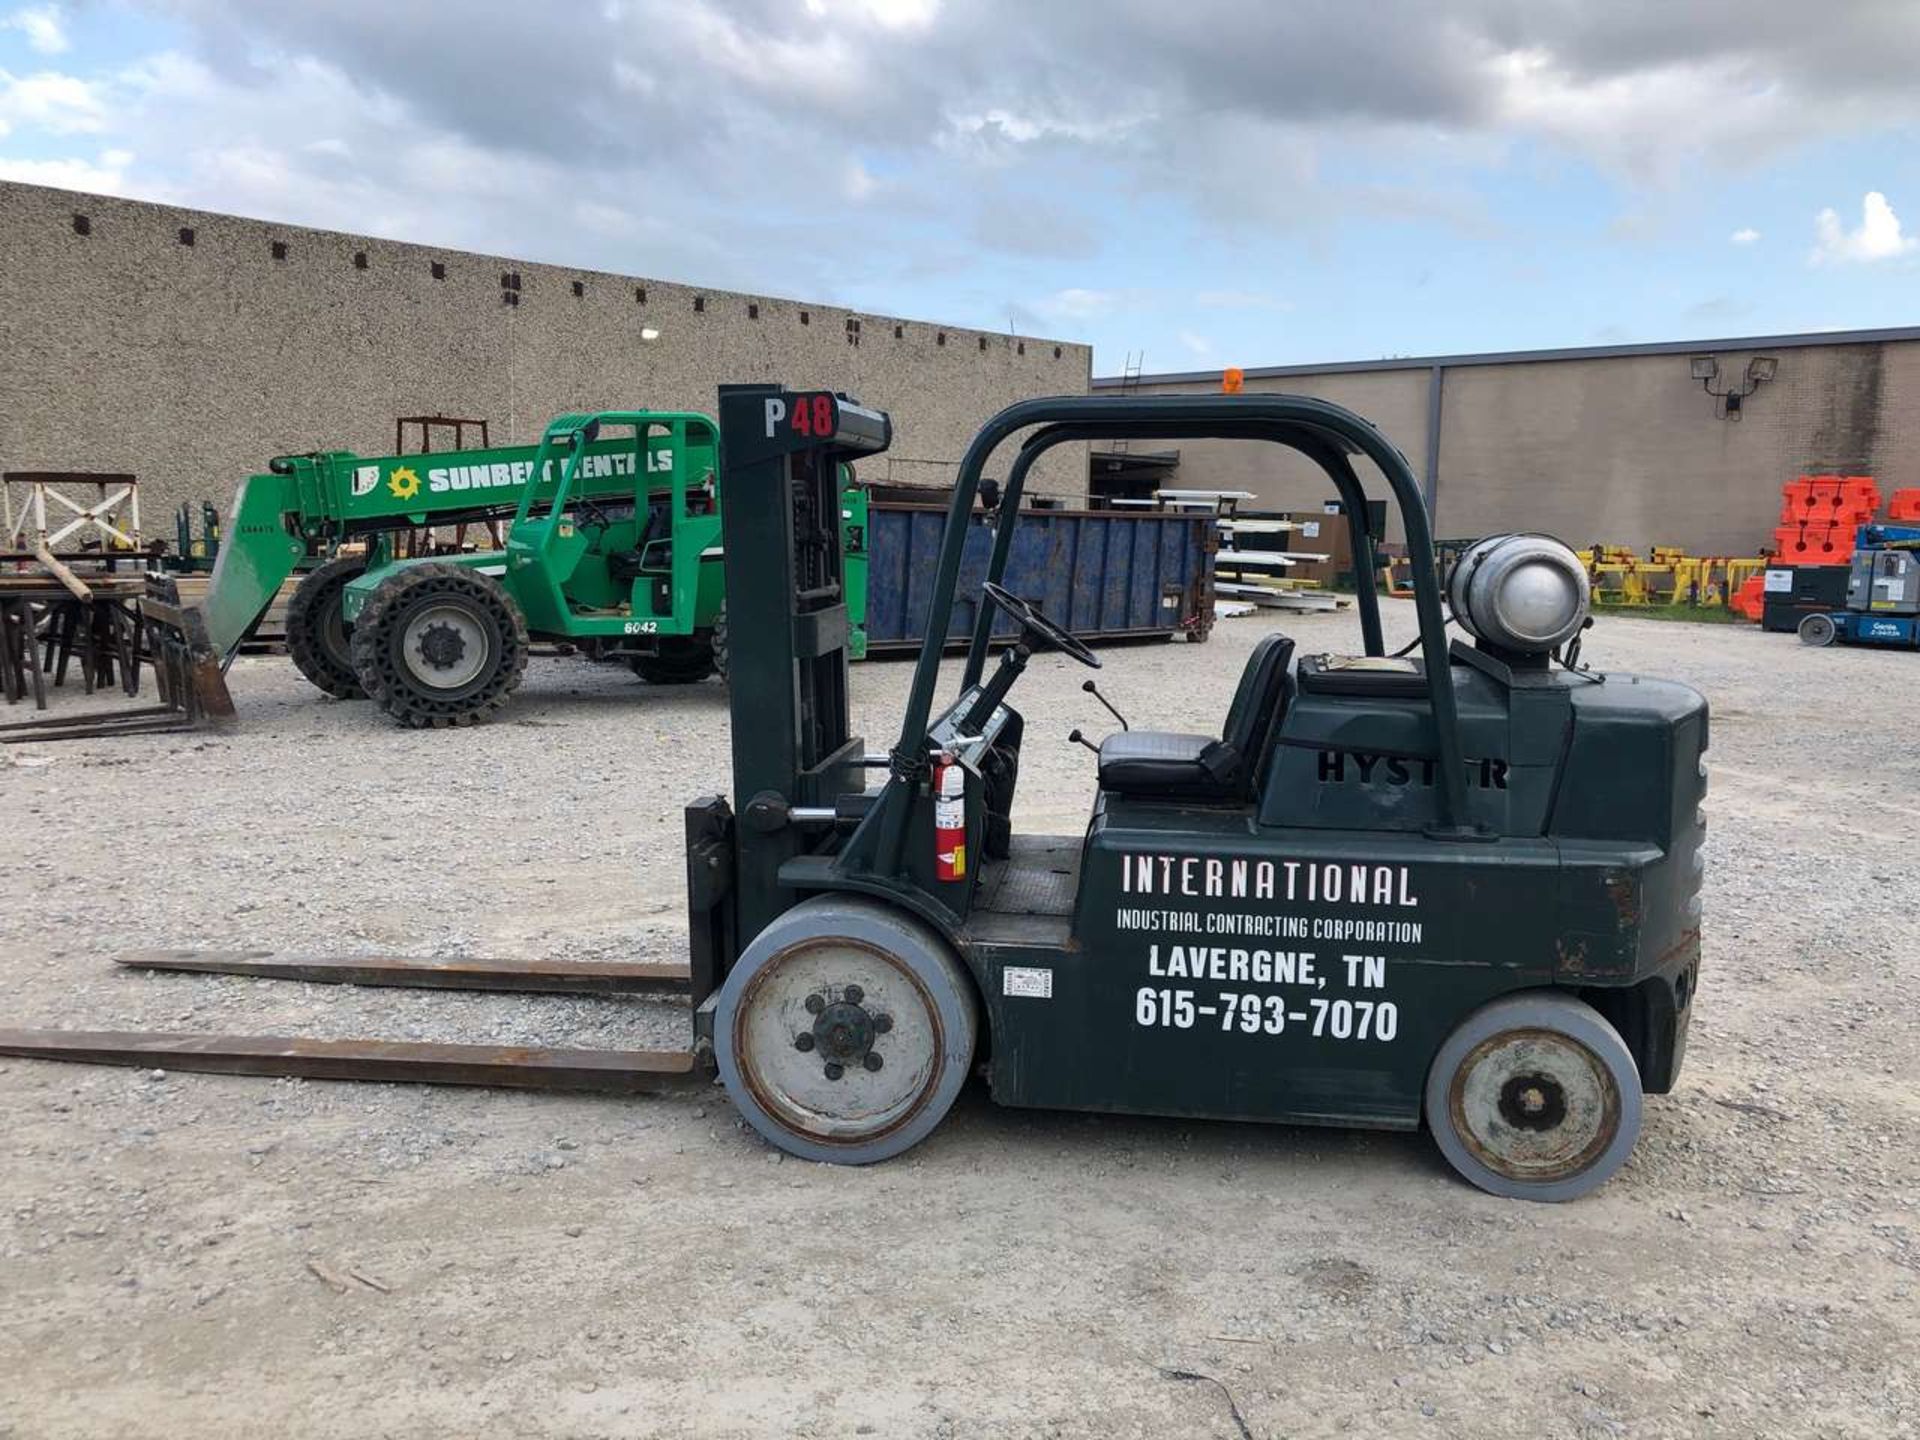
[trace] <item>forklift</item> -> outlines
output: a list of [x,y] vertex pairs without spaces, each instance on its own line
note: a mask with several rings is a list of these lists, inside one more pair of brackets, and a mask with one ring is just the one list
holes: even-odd
[[[1590,597],[1578,557],[1542,535],[1491,536],[1465,546],[1447,578],[1445,606],[1472,641],[1449,640],[1426,514],[1407,462],[1367,421],[1327,401],[1289,395],[1064,397],[1020,402],[991,419],[961,461],[899,737],[876,753],[850,733],[848,559],[839,536],[841,466],[890,446],[890,418],[843,395],[756,385],[722,388],[717,439],[726,504],[725,585],[733,614],[732,797],[700,797],[685,809],[690,947],[684,964],[157,950],[115,957],[128,970],[465,990],[686,996],[687,1044],[658,1052],[439,1044],[408,1040],[0,1028],[0,1056],[231,1073],[632,1093],[721,1079],[743,1118],[776,1147],[813,1160],[863,1165],[896,1156],[929,1135],[976,1072],[1002,1105],[1431,1132],[1445,1158],[1470,1182],[1500,1196],[1555,1202],[1587,1194],[1622,1166],[1640,1129],[1643,1096],[1676,1084],[1698,975],[1708,707],[1686,686],[1580,665]],[[1256,642],[1217,736],[1126,728],[1089,747],[1096,755],[1088,823],[1078,835],[1023,835],[1011,823],[1026,722],[1009,698],[1035,654],[1053,650],[1096,670],[1102,659],[1053,619],[1075,577],[1063,566],[1045,594],[1018,595],[1003,583],[1032,463],[1059,443],[1140,438],[1265,440],[1318,464],[1342,501],[1359,574],[1371,574],[1379,536],[1353,457],[1377,466],[1402,514],[1419,637],[1405,652],[1386,654],[1376,594],[1357,594],[1361,655],[1303,655],[1279,632]],[[934,702],[971,516],[989,457],[1023,431],[1005,483],[959,692]],[[998,615],[1016,627],[988,672]]]
[[[1004,1106],[1429,1131],[1460,1175],[1495,1195],[1556,1202],[1586,1194],[1621,1168],[1640,1130],[1643,1094],[1670,1091],[1682,1063],[1699,961],[1707,704],[1685,685],[1578,665],[1590,598],[1577,556],[1546,536],[1496,536],[1468,547],[1448,579],[1451,614],[1472,639],[1450,641],[1420,487],[1403,457],[1369,422],[1326,400],[1287,395],[1057,397],[1016,403],[988,421],[961,461],[907,707],[891,748],[872,754],[849,730],[846,603],[833,525],[837,465],[889,447],[890,419],[841,394],[723,386],[718,428],[727,495],[726,582],[735,624],[732,797],[706,796],[687,808],[691,980],[696,1033],[743,1117],[775,1147],[812,1160],[863,1165],[896,1156],[928,1136],[976,1071]],[[1097,756],[1088,823],[1079,835],[1023,835],[1011,820],[1027,722],[1010,697],[1034,654],[1053,650],[1095,670],[1101,658],[1051,618],[1061,595],[1017,595],[1001,584],[1030,466],[1055,445],[1092,440],[1205,438],[1274,442],[1317,464],[1343,502],[1359,573],[1370,574],[1378,540],[1353,457],[1377,466],[1401,513],[1420,634],[1410,653],[1387,655],[1373,591],[1358,593],[1361,655],[1302,655],[1278,632],[1256,643],[1218,736],[1124,729],[1089,747]],[[1004,486],[983,596],[957,695],[935,704],[967,524],[990,456],[1023,431]],[[1018,628],[988,670],[996,611]]]

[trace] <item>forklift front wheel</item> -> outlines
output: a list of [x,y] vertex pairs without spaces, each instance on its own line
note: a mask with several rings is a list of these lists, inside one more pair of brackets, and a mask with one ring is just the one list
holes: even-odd
[[1425,1116],[1441,1151],[1458,1172],[1481,1189],[1504,1198],[1564,1202],[1592,1192],[1622,1166],[1638,1136],[1642,1112],[1642,1090],[1635,1062],[1622,1037],[1593,1007],[1567,994],[1535,992],[1504,997],[1477,1010],[1458,1026],[1437,1054],[1425,1088]]
[[722,1079],[737,1110],[768,1142],[803,1159],[839,1164],[870,1164],[903,1153],[931,1132],[952,1105],[970,1072],[979,1024],[973,984],[947,942],[918,920],[875,902],[823,895],[788,910],[760,933],[732,969],[720,994],[714,1021],[715,1053]]

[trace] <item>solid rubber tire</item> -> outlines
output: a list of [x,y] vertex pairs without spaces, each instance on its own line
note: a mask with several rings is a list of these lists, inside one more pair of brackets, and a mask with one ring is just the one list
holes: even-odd
[[1802,644],[1822,648],[1832,645],[1837,637],[1837,627],[1829,616],[1817,613],[1804,616],[1797,626],[1797,635]]
[[323,692],[342,699],[363,699],[366,694],[352,662],[350,633],[347,637],[347,654],[337,656],[329,652],[324,636],[330,613],[338,612],[345,586],[365,572],[367,562],[365,556],[343,556],[318,567],[302,579],[288,603],[285,615],[287,651],[295,666],[306,679]]
[[[649,684],[674,685],[698,683],[715,673],[716,665],[711,649],[694,650],[690,649],[653,655],[632,656],[630,667],[636,675]],[[698,642],[688,642],[689,646]]]
[[[1623,1166],[1637,1139],[1642,1122],[1643,1094],[1636,1063],[1621,1036],[1593,1007],[1571,995],[1552,991],[1531,991],[1505,997],[1477,1009],[1454,1029],[1435,1056],[1424,1091],[1424,1115],[1439,1149],[1455,1170],[1478,1188],[1500,1197],[1542,1202],[1560,1202],[1579,1198],[1599,1187]],[[1451,1081],[1461,1062],[1481,1043],[1497,1034],[1518,1029],[1552,1030],[1575,1039],[1606,1066],[1620,1094],[1620,1122],[1615,1135],[1598,1157],[1577,1175],[1550,1182],[1521,1181],[1497,1172],[1474,1157],[1453,1126],[1450,1101]]]
[[730,683],[730,633],[726,608],[723,602],[717,611],[711,636],[711,645],[715,669],[724,684]]
[[[369,698],[399,723],[412,728],[441,728],[472,725],[500,708],[519,685],[525,668],[529,641],[524,617],[509,593],[493,579],[462,566],[433,562],[405,566],[380,583],[363,609],[352,638],[356,670]],[[491,672],[466,695],[451,699],[435,696],[414,684],[392,657],[393,631],[417,600],[459,601],[490,623],[501,647]]]
[[[979,1006],[970,975],[945,940],[918,919],[878,902],[839,896],[818,896],[777,916],[746,948],[722,987],[714,1018],[715,1055],[728,1095],[743,1118],[769,1143],[802,1159],[844,1165],[870,1165],[899,1155],[924,1139],[946,1115],[969,1075],[980,1029]],[[870,1142],[828,1143],[797,1133],[782,1123],[754,1098],[742,1075],[734,1039],[740,1002],[757,973],[802,940],[841,938],[863,941],[904,961],[931,995],[944,1038],[942,1064],[929,1096],[910,1121]]]

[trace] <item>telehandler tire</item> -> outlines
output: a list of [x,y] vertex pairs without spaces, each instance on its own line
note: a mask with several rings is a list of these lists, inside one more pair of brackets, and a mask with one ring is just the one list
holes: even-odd
[[714,1017],[715,1054],[728,1094],[744,1119],[772,1145],[804,1159],[839,1164],[869,1164],[899,1155],[929,1134],[949,1110],[971,1070],[980,1023],[974,984],[948,943],[918,919],[874,901],[821,895],[784,912],[754,939],[727,976]]
[[1621,1036],[1591,1005],[1563,991],[1531,991],[1495,1000],[1469,1015],[1440,1046],[1425,1086],[1425,1118],[1442,1153],[1460,1174],[1481,1189],[1500,1197],[1550,1202],[1575,1199],[1599,1187],[1622,1166],[1636,1141],[1642,1118],[1642,1088],[1635,1060]]
[[342,699],[363,699],[366,695],[354,667],[351,644],[352,629],[343,622],[341,610],[344,587],[366,571],[365,556],[339,557],[309,573],[300,583],[288,603],[285,618],[288,653],[299,672],[321,691]]
[[498,583],[467,568],[444,563],[406,565],[378,586],[364,608],[352,636],[356,672],[369,697],[400,724],[418,729],[472,725],[501,707],[520,682],[527,662],[528,632],[520,608]]
[[662,653],[632,657],[631,667],[635,674],[650,684],[661,685],[693,684],[704,680],[715,673],[715,659],[711,648],[697,640],[669,641],[663,641]]
[[711,647],[715,669],[724,684],[730,683],[730,634],[726,609],[723,601],[716,614],[711,637]]

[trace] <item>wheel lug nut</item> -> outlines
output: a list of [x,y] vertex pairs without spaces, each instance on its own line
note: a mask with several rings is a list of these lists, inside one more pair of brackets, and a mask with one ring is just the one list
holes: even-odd
[[878,1034],[884,1034],[889,1032],[893,1025],[892,1018],[884,1013],[873,1017],[872,1023],[874,1031]]
[[864,1056],[862,1064],[868,1072],[876,1072],[882,1068],[883,1062],[882,1058],[878,1053],[870,1051]]
[[815,1046],[815,1041],[812,1034],[803,1032],[795,1037],[795,1048],[802,1053],[811,1052]]
[[825,1001],[820,995],[814,994],[807,997],[804,1003],[807,1011],[812,1014],[818,1015],[825,1009]]
[[844,996],[847,1003],[855,1005],[861,1004],[865,997],[863,988],[858,985],[850,985],[845,988]]
[[844,1073],[843,1066],[836,1062],[827,1062],[824,1068],[825,1077],[831,1081],[837,1081],[841,1079]]

